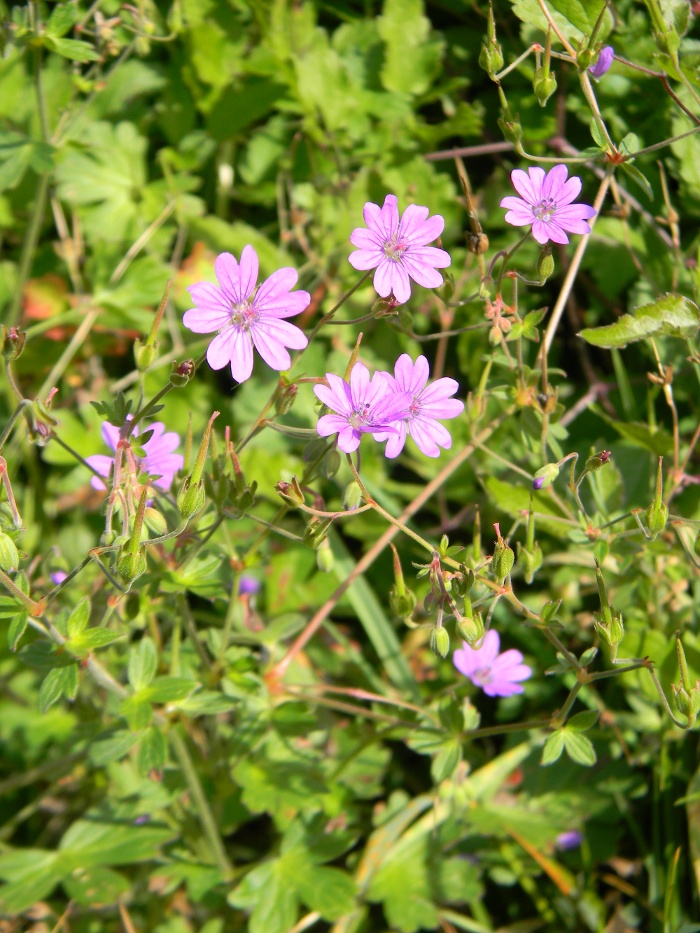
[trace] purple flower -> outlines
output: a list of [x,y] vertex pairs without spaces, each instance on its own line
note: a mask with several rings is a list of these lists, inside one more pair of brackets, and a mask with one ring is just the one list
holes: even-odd
[[259,269],[257,253],[250,244],[242,250],[240,265],[231,253],[222,253],[215,259],[215,271],[219,286],[205,282],[188,287],[196,307],[184,313],[183,324],[195,333],[219,332],[207,349],[207,361],[212,368],[218,370],[230,363],[233,378],[240,383],[250,378],[253,366],[253,346],[272,369],[281,371],[290,368],[291,360],[286,348],[304,349],[309,341],[299,328],[283,319],[300,313],[310,304],[310,294],[302,290],[291,292],[298,279],[296,270],[288,268],[279,269],[256,289]]
[[581,833],[575,830],[569,830],[558,835],[555,842],[556,848],[562,851],[578,848],[584,839]]
[[384,374],[395,393],[410,392],[411,401],[401,420],[394,425],[399,431],[384,437],[380,435],[375,438],[380,441],[388,440],[385,452],[388,458],[396,458],[404,446],[408,434],[412,437],[420,450],[427,456],[436,457],[440,456],[440,447],[447,449],[451,447],[452,439],[450,433],[436,420],[454,418],[464,410],[464,402],[449,397],[459,390],[458,382],[450,378],[439,378],[428,387],[429,367],[427,359],[421,354],[413,364],[408,354],[402,354],[396,362],[393,377],[388,373]]
[[[136,468],[151,476],[155,476],[154,485],[164,490],[169,490],[175,474],[183,468],[184,456],[172,452],[180,445],[180,436],[174,432],[165,432],[165,426],[159,422],[154,422],[147,428],[133,431],[132,437],[137,440],[140,435],[149,431],[153,432],[150,438],[141,446],[145,454],[144,458],[133,457]],[[87,463],[103,477],[108,477],[113,466],[115,457],[98,454],[86,458]],[[107,446],[116,451],[121,429],[105,421],[102,426],[102,436]],[[104,489],[108,487],[98,476],[92,476],[91,485],[96,489]]]
[[240,576],[238,589],[239,595],[254,595],[260,590],[261,584],[259,580],[251,575],[245,574]]
[[522,663],[524,657],[519,650],[511,649],[499,654],[500,641],[498,633],[491,628],[485,635],[481,648],[477,650],[471,647],[465,641],[462,648],[453,653],[454,666],[477,686],[482,688],[487,695],[493,697],[500,696],[504,697],[523,692],[523,687],[518,683],[529,678],[532,672],[529,666]]
[[555,166],[547,173],[540,167],[530,167],[528,173],[519,169],[512,170],[511,181],[522,198],[509,196],[502,199],[500,206],[509,209],[504,220],[515,226],[532,225],[533,238],[540,244],[545,244],[550,240],[564,245],[570,241],[565,233],[586,234],[591,232],[587,220],[595,216],[596,211],[588,205],[571,203],[581,191],[582,183],[580,177],[574,176],[567,180],[568,171],[566,165],[560,164]]
[[53,583],[57,586],[64,581],[67,577],[67,573],[62,570],[57,570],[49,574],[50,578]]
[[443,276],[436,270],[450,265],[451,259],[447,251],[427,245],[440,235],[444,227],[444,218],[438,214],[428,219],[429,208],[409,204],[400,219],[395,195],[387,195],[381,209],[376,203],[366,202],[363,213],[367,228],[355,228],[350,237],[350,242],[359,249],[349,256],[349,261],[356,270],[376,269],[373,286],[380,296],[386,298],[392,293],[398,303],[405,303],[411,295],[410,279],[427,288],[438,288],[443,282]]
[[332,373],[325,374],[328,385],[316,385],[313,390],[322,403],[338,414],[322,415],[317,424],[317,432],[321,437],[338,433],[338,446],[341,451],[351,453],[357,449],[363,434],[398,434],[397,422],[411,403],[411,395],[406,392],[396,392],[388,381],[388,374],[377,371],[371,379],[367,367],[358,361],[352,368],[349,383]]
[[608,71],[612,64],[614,57],[614,48],[611,46],[604,46],[601,50],[595,63],[588,68],[588,71],[594,78],[599,79]]

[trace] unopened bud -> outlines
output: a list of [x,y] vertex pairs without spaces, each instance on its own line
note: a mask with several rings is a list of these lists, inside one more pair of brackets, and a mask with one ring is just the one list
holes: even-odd
[[532,583],[535,572],[542,566],[543,556],[539,543],[535,542],[531,549],[523,546],[518,541],[517,548],[517,557],[518,565],[522,567],[525,581],[528,584]]
[[443,285],[439,288],[438,292],[441,298],[445,302],[449,302],[455,294],[455,286],[454,277],[449,273],[445,273],[444,278]]
[[498,118],[497,122],[504,136],[505,140],[517,147],[520,143],[523,137],[523,132],[521,124],[516,120],[508,120],[504,118]]
[[417,598],[411,590],[404,586],[401,593],[398,586],[395,586],[390,589],[389,598],[390,607],[394,616],[401,619],[407,619],[411,617],[417,603]]
[[436,627],[431,630],[430,639],[430,647],[433,653],[445,659],[449,651],[450,641],[449,634],[444,626]]
[[481,68],[492,78],[502,69],[504,60],[501,45],[497,42],[482,43],[478,61]]
[[298,391],[296,384],[291,384],[283,388],[280,392],[275,401],[275,410],[278,415],[286,415],[293,405],[296,399]]
[[1,354],[6,361],[11,362],[17,359],[21,354],[25,346],[27,333],[14,326],[9,328],[2,324],[2,343]]
[[693,726],[700,710],[700,682],[697,682],[688,692],[682,684],[672,684],[675,705],[679,712],[687,717],[689,727]]
[[453,586],[455,594],[461,598],[465,598],[472,588],[475,581],[475,576],[473,570],[464,564],[461,564],[459,573],[453,577]]
[[489,239],[487,235],[481,231],[477,233],[470,232],[466,233],[466,241],[467,249],[472,253],[476,255],[481,255],[489,249]]
[[555,265],[550,244],[545,244],[539,253],[536,265],[536,272],[541,284],[544,284],[553,273]]
[[496,522],[495,527],[497,535],[497,540],[496,545],[492,559],[491,566],[493,572],[500,585],[503,586],[505,579],[510,573],[515,560],[515,555],[513,550],[501,535],[499,526]]
[[140,548],[137,552],[123,551],[117,561],[117,572],[119,576],[126,584],[130,584],[147,570],[147,562],[144,549]]
[[151,531],[157,536],[161,536],[167,533],[167,523],[163,515],[154,508],[150,507],[146,507],[144,511],[144,522],[147,527]]
[[480,613],[476,613],[473,617],[465,617],[457,620],[456,627],[460,637],[471,646],[477,643],[483,637],[484,631],[484,624]]
[[560,468],[557,463],[548,463],[537,471],[534,475],[532,485],[532,490],[539,490],[551,486],[558,476]]
[[329,529],[332,523],[332,518],[325,518],[323,519],[313,519],[307,526],[303,539],[305,544],[315,550],[319,548],[326,538]]
[[610,461],[611,457],[611,451],[603,450],[586,459],[585,468],[590,471],[597,471]]
[[555,75],[541,67],[535,73],[533,84],[533,88],[536,96],[541,107],[545,107],[549,98],[555,93],[557,86]]
[[321,572],[328,573],[332,571],[334,566],[334,556],[329,541],[325,537],[316,550],[316,555],[317,567]]
[[578,52],[576,62],[577,66],[580,71],[586,71],[591,65],[593,60],[594,54],[590,49],[586,48]]
[[134,342],[134,357],[137,369],[143,373],[151,366],[155,358],[158,345],[158,341],[152,342],[148,340],[144,342],[137,337]]
[[304,495],[295,475],[290,483],[279,481],[276,485],[275,489],[288,505],[294,508],[304,504]]
[[7,573],[18,571],[19,563],[19,554],[16,546],[13,540],[5,532],[0,532],[0,568]]
[[668,508],[663,501],[663,473],[662,468],[663,462],[663,458],[659,457],[658,461],[654,501],[649,506],[645,513],[648,528],[652,539],[655,539],[661,531],[665,528],[668,518]]
[[191,477],[186,477],[183,481],[176,498],[177,506],[181,517],[189,520],[203,510],[206,503],[206,495],[203,481],[191,483]]
[[363,497],[362,489],[356,480],[352,480],[345,489],[343,496],[343,502],[344,508],[348,511],[352,511],[356,509],[361,505]]
[[338,471],[341,465],[341,458],[339,452],[335,447],[331,447],[325,455],[322,462],[321,467],[322,474],[328,479],[332,478]]
[[185,387],[195,373],[195,365],[193,360],[189,359],[179,364],[175,362],[173,362],[169,379],[171,385],[175,387]]

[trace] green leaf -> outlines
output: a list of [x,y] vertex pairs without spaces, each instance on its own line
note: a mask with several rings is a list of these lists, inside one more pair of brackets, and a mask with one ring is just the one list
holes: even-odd
[[151,702],[160,704],[174,702],[184,699],[196,689],[198,684],[195,680],[171,676],[158,677],[150,686],[141,691],[141,696]]
[[106,823],[90,819],[81,819],[72,824],[62,838],[59,847],[61,864],[71,871],[79,867],[92,867],[98,865],[126,865],[158,858],[158,848],[176,836],[176,830],[155,825],[135,826],[129,823],[117,822]]
[[646,194],[651,202],[654,198],[654,192],[650,183],[644,174],[637,168],[629,162],[622,162],[620,167],[625,174]]
[[548,736],[542,751],[541,764],[545,766],[552,764],[557,761],[560,757],[564,748],[564,741],[563,730],[560,729]]
[[139,731],[149,726],[152,718],[152,709],[148,700],[143,697],[138,695],[125,698],[120,707],[120,714],[125,717],[131,729],[135,731]]
[[28,621],[28,616],[27,612],[20,612],[13,617],[9,627],[7,636],[8,646],[12,652],[16,651],[19,642],[27,627]]
[[589,122],[589,130],[594,141],[601,150],[608,150],[608,143],[597,121],[593,117]]
[[352,912],[356,905],[355,898],[358,890],[354,881],[345,871],[330,867],[307,867],[302,871],[295,874],[294,883],[301,899],[308,908],[319,913],[325,920],[332,921]]
[[44,900],[63,877],[63,873],[57,865],[58,858],[56,853],[37,849],[14,849],[0,855],[0,877],[10,883],[0,886],[0,911],[5,915],[17,915],[39,901]]
[[578,764],[589,767],[595,764],[596,760],[596,754],[592,743],[586,736],[579,732],[570,731],[565,727],[561,732],[566,750],[569,757]]
[[593,727],[598,719],[600,713],[596,710],[589,710],[578,713],[566,721],[566,729],[576,732],[584,732]]
[[[590,35],[599,14],[604,5],[604,0],[549,0],[548,7],[553,20],[561,32],[571,40],[580,40],[585,35]],[[512,11],[525,23],[547,33],[549,24],[537,0],[515,0]],[[597,38],[602,41],[611,31],[613,24],[612,15],[607,11]]]
[[16,132],[0,132],[0,191],[15,188],[21,181],[31,162],[31,141],[26,137]]
[[156,648],[154,642],[148,637],[144,637],[130,652],[128,664],[128,679],[134,691],[139,691],[148,686],[154,678],[158,661]]
[[75,870],[62,880],[62,885],[69,897],[78,904],[84,907],[96,909],[116,905],[120,899],[129,894],[132,888],[132,882],[121,874],[109,868],[102,866],[93,867],[87,866]]
[[213,691],[202,690],[192,695],[187,697],[179,704],[179,708],[190,716],[205,715],[213,715],[230,711],[238,705],[238,700],[223,695],[223,694]]
[[251,76],[235,86],[231,84],[225,87],[207,117],[207,128],[210,136],[219,141],[231,138],[263,118],[273,107],[276,101],[286,93],[286,86],[269,78]]
[[[424,15],[425,9],[423,0],[385,0],[382,14],[378,19],[378,31],[386,46],[384,62],[381,72],[382,85],[389,91],[399,95],[415,95],[425,93],[440,68],[444,45],[442,40],[431,34],[431,21]],[[411,64],[410,68],[405,67],[408,60]]]
[[56,667],[49,671],[40,688],[38,696],[38,707],[43,714],[64,695],[70,699],[74,699],[77,691],[77,666],[74,662],[66,666]]
[[147,776],[153,771],[161,773],[165,765],[167,746],[166,740],[161,730],[155,727],[150,727],[144,734],[141,740],[137,757],[138,768],[143,775]]
[[298,900],[296,892],[280,869],[280,859],[263,863],[248,873],[240,884],[228,896],[227,900],[233,907],[253,908],[248,929],[250,933],[288,933],[297,920]]
[[592,345],[606,348],[623,347],[653,335],[660,335],[692,338],[700,326],[700,311],[694,302],[682,295],[668,294],[656,302],[636,308],[633,315],[625,314],[614,324],[582,330],[578,335]]
[[80,62],[85,62],[98,61],[100,57],[99,53],[89,43],[78,40],[55,37],[56,36],[45,35],[43,41],[44,45],[50,50],[57,52],[60,55],[73,61]]
[[462,759],[462,746],[461,741],[455,738],[451,738],[443,743],[438,753],[433,760],[431,764],[431,775],[435,783],[438,784],[452,775]]
[[70,614],[66,623],[66,630],[69,638],[80,634],[85,628],[89,621],[91,610],[91,604],[88,597],[84,597],[77,605]]
[[139,735],[128,730],[119,730],[108,737],[99,739],[90,744],[88,753],[90,761],[97,767],[101,767],[112,762],[122,759],[139,740]]
[[72,29],[79,17],[79,12],[76,3],[58,3],[54,8],[46,24],[45,33],[49,36],[55,38],[63,36]]
[[73,638],[66,642],[65,648],[77,656],[81,657],[96,649],[104,647],[119,639],[124,637],[124,633],[118,633],[107,629],[93,628]]

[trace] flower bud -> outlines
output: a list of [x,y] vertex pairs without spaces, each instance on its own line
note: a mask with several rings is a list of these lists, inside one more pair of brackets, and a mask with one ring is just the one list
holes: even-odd
[[395,586],[390,589],[389,596],[389,602],[393,615],[401,619],[409,619],[412,615],[417,603],[417,598],[413,591],[404,586],[402,592],[399,592],[399,587]]
[[540,68],[535,71],[533,86],[534,91],[539,103],[542,107],[546,106],[548,100],[556,90],[557,84],[554,74],[544,68]]
[[2,325],[2,340],[1,353],[3,357],[7,362],[11,362],[17,359],[22,354],[26,341],[27,333],[16,327],[10,327],[9,329],[4,325]]
[[504,60],[502,50],[500,43],[490,41],[482,44],[478,62],[481,68],[492,78],[502,69]]
[[613,658],[616,656],[618,646],[624,636],[624,627],[621,612],[616,610],[610,610],[610,620],[605,620],[605,613],[594,613],[594,625],[601,638],[612,650]]
[[498,118],[497,122],[501,130],[506,141],[511,143],[517,148],[523,137],[523,132],[521,124],[515,119],[508,120],[504,118]]
[[298,391],[296,384],[292,384],[284,387],[275,400],[275,410],[278,415],[286,415],[293,405],[296,399]]
[[436,626],[431,630],[430,639],[430,647],[433,653],[443,658],[448,654],[450,643],[449,632],[442,626]]
[[321,471],[325,478],[330,479],[338,472],[341,464],[341,458],[338,451],[335,447],[331,447],[324,457],[321,466]]
[[548,463],[537,471],[534,475],[532,485],[532,490],[539,490],[551,486],[558,476],[560,468],[557,463]]
[[322,519],[314,519],[310,521],[306,529],[303,540],[305,544],[315,550],[319,548],[326,538],[328,530],[333,522],[332,518],[324,518]]
[[146,507],[144,511],[144,522],[150,531],[151,531],[157,536],[161,536],[167,533],[167,523],[163,515],[154,508],[150,507]]
[[481,255],[489,249],[489,238],[482,230],[477,233],[470,232],[466,233],[466,244],[469,251],[475,255]]
[[491,300],[494,294],[494,281],[492,277],[487,275],[481,279],[479,287],[479,297],[483,300]]
[[144,549],[140,548],[136,553],[124,549],[117,561],[117,572],[119,576],[125,584],[129,585],[146,571],[147,567],[147,562]]
[[457,620],[456,626],[459,636],[471,646],[480,641],[484,633],[484,624],[480,613],[476,613],[473,617],[464,617]]
[[608,463],[611,457],[611,451],[603,450],[593,455],[586,460],[585,467],[588,471],[596,471],[602,468],[607,463]]
[[137,337],[134,342],[134,357],[138,371],[142,373],[146,371],[151,365],[155,358],[158,345],[158,341],[152,342],[148,340],[144,342]]
[[18,571],[19,563],[19,554],[16,546],[13,540],[5,532],[0,532],[0,568],[7,573]]
[[700,709],[700,682],[696,682],[689,692],[680,684],[671,684],[676,707],[681,714],[687,717],[688,721],[688,727],[692,729]]
[[356,509],[361,505],[363,497],[362,489],[356,480],[352,480],[345,489],[343,496],[343,503],[345,510],[352,511]]
[[304,495],[298,482],[296,476],[294,476],[291,483],[280,481],[277,483],[275,488],[278,493],[291,508],[296,508],[304,504]]
[[459,573],[452,578],[454,591],[456,595],[462,598],[466,598],[473,586],[475,581],[475,576],[473,570],[464,564],[461,564]]
[[535,542],[532,548],[524,547],[518,541],[517,548],[517,555],[518,565],[522,567],[525,581],[527,584],[531,584],[535,573],[542,566],[543,556],[539,543]]
[[662,470],[663,458],[659,456],[658,460],[655,492],[655,496],[653,501],[646,510],[645,515],[650,535],[652,540],[656,538],[661,531],[665,528],[668,518],[668,508],[663,501],[663,474]]
[[536,265],[536,273],[540,281],[540,284],[544,284],[553,273],[555,265],[550,244],[545,244],[542,248],[539,254]]
[[578,52],[576,62],[577,66],[580,71],[586,71],[591,65],[593,60],[594,54],[590,49],[586,48]]
[[444,277],[443,284],[438,290],[438,293],[444,302],[449,302],[455,294],[455,286],[454,277],[449,273],[445,273]]
[[206,503],[206,495],[203,481],[191,483],[191,477],[186,477],[183,481],[176,498],[177,506],[181,517],[189,520],[203,510]]
[[321,572],[328,573],[332,571],[334,566],[334,556],[329,542],[327,538],[324,538],[316,550],[316,555],[317,567]]
[[497,540],[496,545],[492,559],[491,566],[493,572],[500,585],[503,586],[505,579],[510,573],[515,560],[515,556],[514,552],[505,539],[501,536],[499,524],[497,522],[494,526],[497,536]]
[[171,385],[175,387],[185,387],[195,373],[195,367],[193,359],[189,359],[179,364],[175,362],[173,362],[169,379]]

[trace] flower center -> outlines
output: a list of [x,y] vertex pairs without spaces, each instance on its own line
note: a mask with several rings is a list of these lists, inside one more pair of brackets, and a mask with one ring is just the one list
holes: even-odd
[[557,209],[557,205],[553,198],[543,198],[538,204],[533,206],[532,209],[534,216],[541,221],[549,221]]
[[385,241],[383,245],[383,249],[386,257],[396,262],[400,261],[403,254],[408,249],[408,244],[398,239],[398,234],[394,234],[391,238]]
[[406,417],[412,417],[416,415],[420,412],[421,408],[420,397],[418,396],[413,396],[413,400],[408,408],[406,413]]
[[259,314],[251,303],[245,301],[243,302],[231,303],[231,324],[247,329],[259,319]]
[[479,686],[484,687],[493,681],[493,674],[490,667],[487,666],[482,668],[477,669],[472,676],[472,681]]
[[349,423],[355,430],[370,422],[369,412],[370,410],[370,403],[368,402],[361,406],[355,409],[349,419]]

